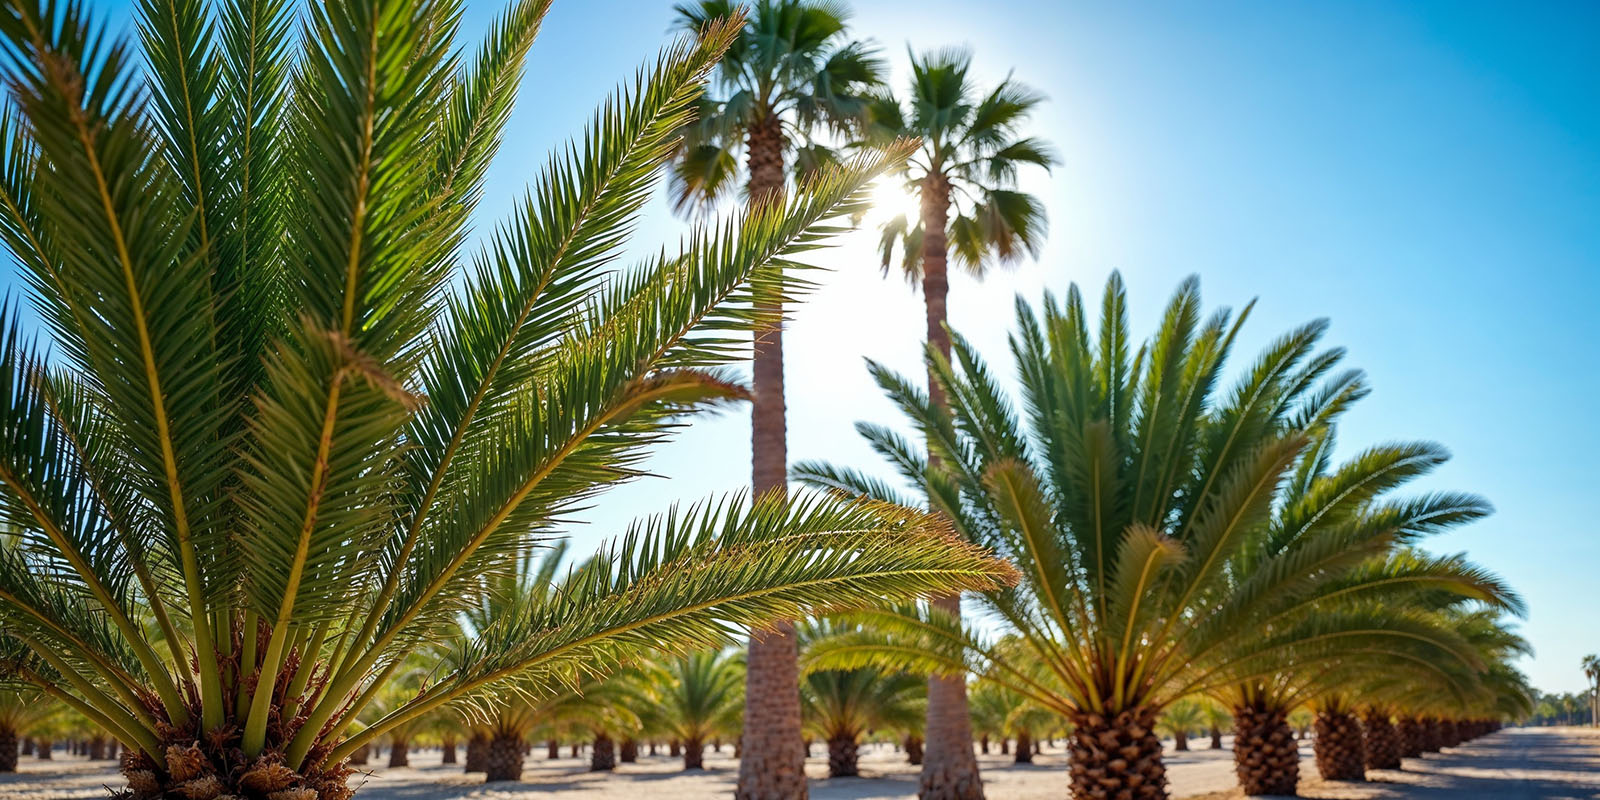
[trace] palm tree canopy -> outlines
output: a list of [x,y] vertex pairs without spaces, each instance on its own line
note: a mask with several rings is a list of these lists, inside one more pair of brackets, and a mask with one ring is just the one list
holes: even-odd
[[[0,236],[25,276],[48,343],[32,343],[10,307],[0,317],[0,521],[21,543],[0,551],[0,635],[32,653],[3,666],[141,751],[129,773],[176,793],[185,780],[221,780],[228,791],[257,797],[234,782],[345,797],[341,760],[369,740],[512,683],[535,694],[625,663],[643,651],[722,645],[739,629],[842,605],[992,583],[1004,566],[937,533],[938,522],[885,507],[814,497],[792,503],[716,499],[642,521],[548,596],[529,599],[476,632],[455,667],[353,736],[344,733],[419,644],[449,639],[463,611],[597,492],[638,475],[638,461],[691,410],[743,399],[747,392],[718,370],[745,355],[744,336],[775,321],[752,297],[799,298],[788,263],[837,229],[823,222],[858,209],[869,183],[905,153],[876,151],[820,172],[790,199],[721,223],[698,225],[681,247],[628,268],[621,260],[639,212],[671,158],[706,78],[741,34],[740,18],[721,19],[671,45],[602,105],[581,137],[550,160],[516,210],[479,249],[467,247],[468,225],[548,0],[513,2],[470,59],[457,48],[458,2],[393,0],[298,5],[271,0],[141,3],[140,54],[75,3],[15,2],[0,21],[9,103],[0,119]],[[167,745],[200,747],[201,774],[167,763]]]
[[[1224,370],[1249,307],[1236,317],[1226,309],[1203,318],[1197,280],[1185,281],[1169,304],[1154,337],[1140,345],[1130,335],[1122,280],[1115,275],[1106,287],[1097,337],[1075,286],[1063,304],[1047,297],[1041,313],[1018,301],[1018,328],[1011,341],[1021,400],[1016,404],[972,347],[955,335],[952,363],[929,350],[930,371],[950,401],[937,407],[913,381],[874,364],[872,374],[928,444],[927,453],[890,428],[859,424],[867,440],[968,539],[1008,556],[1022,573],[1018,585],[981,594],[978,602],[1015,632],[1004,648],[937,611],[896,608],[863,613],[885,640],[840,640],[834,666],[888,663],[950,673],[970,669],[1062,714],[1114,714],[1128,708],[1160,708],[1180,697],[1361,652],[1385,653],[1397,658],[1478,663],[1469,646],[1426,608],[1435,593],[1520,610],[1520,601],[1496,577],[1456,557],[1425,557],[1394,548],[1485,515],[1489,505],[1475,496],[1451,492],[1403,496],[1395,491],[1445,460],[1443,449],[1428,443],[1379,444],[1336,464],[1331,452],[1336,419],[1368,390],[1360,372],[1337,370],[1343,351],[1316,348],[1327,323],[1314,321],[1275,340],[1226,389]],[[795,470],[809,484],[901,503],[913,502],[891,484],[850,469],[812,462]]]
[[[884,89],[876,92],[868,109],[867,141],[878,145],[902,138],[917,138],[921,144],[900,173],[909,190],[923,191],[936,190],[953,205],[946,232],[957,263],[980,278],[989,265],[1014,263],[1025,254],[1036,257],[1047,232],[1047,217],[1040,199],[1017,188],[1020,170],[1031,165],[1048,171],[1060,160],[1049,145],[1039,138],[1023,135],[1022,127],[1045,97],[1009,76],[986,92],[978,86],[972,72],[972,53],[964,49],[943,49],[921,54],[911,53],[912,76],[907,94],[902,98]],[[913,285],[920,279],[924,220],[911,221],[902,215],[885,224],[880,245],[883,269],[891,269],[895,248],[900,248],[902,272]]]
[[[751,129],[764,123],[775,125],[780,148],[794,158],[796,175],[805,176],[838,160],[838,153],[814,137],[819,130],[841,133],[853,130],[865,118],[869,89],[881,84],[885,67],[870,44],[848,39],[849,9],[842,4],[825,0],[759,0],[748,7],[748,24],[726,50],[715,73],[715,92],[698,100],[696,118],[684,128],[681,148],[672,173],[672,197],[676,211],[709,208],[740,186],[739,155],[744,152]],[[702,0],[676,5],[677,27],[690,32],[704,31],[710,22],[731,16],[747,4],[718,0]]]

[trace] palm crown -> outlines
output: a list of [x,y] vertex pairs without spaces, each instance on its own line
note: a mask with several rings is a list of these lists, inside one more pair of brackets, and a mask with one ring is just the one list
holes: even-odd
[[[679,210],[709,206],[738,187],[740,153],[747,158],[751,194],[780,190],[785,180],[784,159],[792,156],[797,175],[807,175],[837,159],[837,153],[814,137],[819,130],[844,132],[855,128],[864,117],[868,99],[865,91],[881,83],[883,66],[869,45],[847,39],[848,9],[826,0],[758,0],[749,11],[750,23],[728,47],[714,76],[717,93],[699,99],[696,119],[683,130],[682,149],[672,174],[674,206]],[[703,30],[709,21],[730,16],[740,5],[726,0],[702,0],[677,6],[679,27],[692,31]]]
[[78,4],[15,2],[0,21],[11,100],[0,128],[0,233],[24,271],[55,357],[28,344],[10,310],[0,322],[0,473],[5,524],[23,538],[0,559],[0,631],[33,652],[2,667],[74,708],[139,751],[126,767],[134,795],[297,792],[346,797],[341,760],[366,742],[508,681],[551,690],[575,670],[609,670],[643,648],[723,644],[731,629],[823,607],[990,581],[1001,567],[980,552],[928,539],[928,520],[879,507],[822,500],[714,501],[640,523],[579,576],[481,630],[456,666],[359,732],[344,735],[418,643],[447,639],[460,613],[578,504],[635,473],[636,462],[686,411],[746,394],[715,370],[742,354],[735,335],[774,321],[749,298],[797,293],[783,267],[832,230],[818,223],[858,207],[864,186],[903,154],[875,152],[819,174],[793,200],[695,230],[680,251],[614,270],[637,214],[673,151],[706,76],[741,32],[739,19],[720,20],[669,48],[603,105],[582,137],[549,161],[524,200],[463,271],[466,229],[547,1],[512,4],[471,59],[456,52],[457,2],[378,0],[293,7],[273,0],[144,4],[141,30],[148,80],[128,43],[107,37]]
[[[1118,747],[1131,747],[1141,755],[1118,760],[1146,783],[1159,785],[1159,744],[1150,733],[1156,712],[1179,698],[1363,651],[1434,660],[1474,658],[1438,619],[1416,610],[1417,597],[1468,597],[1515,608],[1518,601],[1496,578],[1456,558],[1388,557],[1394,546],[1483,516],[1486,503],[1458,492],[1396,498],[1394,490],[1443,462],[1441,448],[1424,442],[1377,445],[1336,466],[1330,457],[1336,418],[1368,391],[1359,372],[1336,372],[1342,351],[1316,349],[1326,323],[1314,322],[1280,337],[1224,391],[1223,371],[1248,308],[1236,319],[1225,310],[1202,319],[1197,281],[1182,284],[1151,341],[1136,346],[1129,333],[1121,278],[1114,276],[1106,288],[1097,338],[1075,287],[1064,305],[1048,299],[1041,315],[1020,302],[1012,344],[1022,401],[1020,414],[980,356],[956,336],[951,362],[929,347],[929,370],[949,404],[936,404],[909,380],[873,364],[875,378],[929,443],[925,453],[889,428],[862,423],[860,431],[966,538],[1011,557],[1022,575],[1020,584],[981,595],[980,603],[1018,635],[1001,648],[957,627],[951,615],[902,608],[865,613],[887,640],[841,639],[836,664],[889,663],[955,673],[968,668],[1071,720],[1082,734],[1074,741],[1075,784],[1124,779],[1104,772]],[[808,463],[795,470],[806,483],[909,504],[893,486],[853,470]],[[922,651],[904,649],[903,636],[917,637]]]
[[876,92],[868,110],[867,142],[880,143],[900,138],[919,138],[920,146],[900,170],[908,188],[918,192],[923,210],[918,221],[898,216],[884,226],[881,242],[883,268],[887,271],[899,246],[904,276],[914,283],[923,278],[923,259],[930,255],[943,261],[946,252],[953,252],[959,265],[978,276],[992,263],[1011,263],[1026,254],[1036,255],[1046,233],[1046,217],[1040,200],[1016,188],[1019,171],[1028,165],[1050,169],[1058,159],[1042,140],[1021,134],[1020,129],[1044,97],[1009,77],[984,93],[974,82],[970,51],[950,49],[911,56],[912,75],[907,96],[899,97],[888,91]]

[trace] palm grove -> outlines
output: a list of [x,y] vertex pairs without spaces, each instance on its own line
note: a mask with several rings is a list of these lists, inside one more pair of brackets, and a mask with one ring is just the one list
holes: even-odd
[[[1293,791],[1298,768],[1286,719],[1297,708],[1316,710],[1318,768],[1342,779],[1484,731],[1527,710],[1527,690],[1508,662],[1525,648],[1501,621],[1521,604],[1490,572],[1417,542],[1488,512],[1474,495],[1399,493],[1445,458],[1432,443],[1380,444],[1334,460],[1338,417],[1369,390],[1314,323],[1286,334],[1242,370],[1228,358],[1247,312],[1203,314],[1196,282],[1182,286],[1150,339],[1133,337],[1120,281],[1111,281],[1095,321],[1079,295],[1019,307],[1011,354],[1021,403],[946,323],[949,262],[976,273],[1038,251],[1046,220],[1018,177],[1058,158],[1022,128],[1042,96],[1012,80],[982,86],[961,50],[913,55],[907,92],[891,91],[879,52],[850,36],[844,9],[818,0],[685,4],[676,41],[621,85],[480,245],[467,232],[549,0],[513,2],[476,44],[462,47],[455,0],[294,3],[283,0],[143,0],[136,40],[119,39],[75,2],[8,0],[1,16],[8,98],[0,123],[0,231],[28,293],[0,318],[0,680],[0,770],[62,725],[120,742],[126,797],[342,798],[375,743],[403,764],[410,738],[466,745],[464,769],[515,781],[531,741],[590,741],[597,770],[665,741],[694,769],[707,743],[737,743],[740,798],[805,798],[808,739],[826,741],[832,774],[854,774],[861,740],[892,729],[921,757],[923,798],[983,797],[974,745],[1068,735],[1072,762],[1064,791],[1081,798],[1166,796],[1157,727],[1213,707],[1231,718],[1240,782],[1249,793]],[[900,481],[825,462],[798,467],[806,492],[788,491],[781,334],[784,312],[813,286],[801,265],[863,211],[874,180],[902,182],[920,198],[920,218],[883,227],[883,268],[900,265],[927,305],[925,380],[871,367],[904,421],[858,426]],[[640,473],[640,461],[697,410],[750,402],[754,491],[662,509],[581,563],[552,548],[565,514]],[[632,264],[624,260],[638,213],[662,177],[693,228],[681,246]],[[962,593],[1000,628],[962,620]],[[753,356],[750,386],[726,369]],[[748,631],[745,657],[727,651]]]

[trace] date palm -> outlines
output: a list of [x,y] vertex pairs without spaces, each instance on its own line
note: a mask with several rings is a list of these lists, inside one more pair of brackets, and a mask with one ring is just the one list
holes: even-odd
[[[830,777],[858,777],[858,749],[862,737],[873,731],[917,731],[925,713],[925,682],[920,676],[871,668],[846,670],[806,669],[802,660],[803,674],[801,688],[803,712],[808,731],[826,744]],[[839,633],[831,624],[820,622],[807,625],[799,632],[803,646]]]
[[[696,119],[685,127],[672,174],[674,205],[680,211],[704,209],[743,186],[749,208],[779,201],[788,181],[786,159],[797,176],[811,173],[836,158],[813,138],[819,130],[849,128],[864,112],[863,90],[880,82],[881,66],[868,46],[848,39],[848,10],[831,0],[756,0],[749,12],[749,24],[724,50],[715,74],[715,92],[700,99]],[[749,646],[744,737],[737,797],[802,799],[807,796],[796,662],[798,650],[791,624],[784,622],[752,638]],[[757,298],[758,306],[772,314],[771,323],[756,329],[752,374],[752,487],[757,494],[787,492],[786,416],[781,295],[770,293]],[[739,4],[726,0],[697,0],[676,6],[679,26],[690,31],[705,31],[708,21],[729,16]],[[746,169],[738,168],[742,153]]]
[[[1011,557],[1021,573],[1020,584],[979,595],[981,605],[1009,626],[1022,657],[998,647],[942,609],[868,611],[854,616],[876,626],[883,641],[841,642],[839,666],[896,664],[999,682],[1070,721],[1073,796],[1165,797],[1165,778],[1155,724],[1160,711],[1176,700],[1362,648],[1401,648],[1429,629],[1405,616],[1367,609],[1365,600],[1408,585],[1487,595],[1502,588],[1490,577],[1463,580],[1457,565],[1426,561],[1371,564],[1398,544],[1480,517],[1487,508],[1477,497],[1451,493],[1395,498],[1392,491],[1442,462],[1445,454],[1431,443],[1400,443],[1370,448],[1335,466],[1330,460],[1333,421],[1367,390],[1359,373],[1333,371],[1343,353],[1316,348],[1326,323],[1312,322],[1277,339],[1224,390],[1223,375],[1245,314],[1202,317],[1197,280],[1190,279],[1176,292],[1151,340],[1138,345],[1129,333],[1123,286],[1115,275],[1106,287],[1097,337],[1075,287],[1064,304],[1048,298],[1040,314],[1020,302],[1012,347],[1022,403],[1020,413],[982,359],[957,337],[950,362],[930,346],[928,366],[949,401],[943,408],[905,377],[873,364],[872,373],[930,447],[926,454],[890,428],[862,423],[862,434],[964,537]],[[812,485],[909,504],[897,487],[873,476],[825,464],[801,464],[795,474]]]
[[[911,57],[912,77],[909,93],[903,100],[886,91],[878,93],[869,109],[868,143],[881,143],[907,137],[921,141],[900,175],[920,199],[920,218],[913,222],[900,215],[884,226],[882,241],[883,268],[889,270],[898,245],[903,273],[912,284],[920,283],[925,305],[926,342],[948,360],[951,345],[947,331],[948,257],[953,249],[958,264],[979,277],[992,263],[1015,263],[1025,252],[1036,255],[1046,230],[1046,216],[1039,199],[1017,189],[1018,172],[1029,165],[1049,169],[1057,160],[1045,142],[1019,132],[1043,97],[1009,77],[985,93],[971,75],[971,53],[948,49]],[[935,677],[929,687],[927,751],[919,795],[926,800],[972,800],[983,796],[972,740],[964,682],[951,677]],[[959,596],[934,598],[949,613],[959,613]],[[935,406],[944,404],[942,391],[930,375],[928,393]]]
[[1584,656],[1581,662],[1581,667],[1589,684],[1590,716],[1590,726],[1600,726],[1600,656],[1591,654]]
[[59,710],[59,706],[31,687],[0,688],[0,772],[15,772],[17,768],[20,741],[30,736],[34,728]]
[[716,370],[743,355],[731,337],[773,321],[751,298],[797,293],[783,265],[828,233],[818,222],[857,209],[864,188],[900,154],[866,154],[731,222],[698,227],[680,252],[621,269],[621,249],[708,75],[741,27],[726,19],[668,48],[599,110],[583,137],[550,161],[517,210],[463,269],[466,228],[547,2],[512,4],[471,59],[457,55],[457,2],[381,0],[299,6],[265,0],[142,4],[143,70],[133,45],[110,36],[75,2],[10,0],[0,22],[10,103],[0,123],[0,235],[24,274],[50,344],[30,346],[9,310],[0,321],[0,510],[23,543],[0,557],[0,634],[35,654],[4,669],[80,713],[135,750],[124,766],[131,796],[346,798],[346,757],[418,719],[514,684],[534,697],[558,691],[580,673],[609,671],[646,649],[725,645],[729,632],[827,608],[988,582],[1001,568],[987,555],[940,540],[927,519],[882,507],[817,499],[708,502],[639,522],[578,579],[482,629],[455,667],[357,733],[349,728],[420,643],[446,640],[462,609],[529,547],[553,535],[563,515],[636,472],[638,460],[689,411],[746,395]]
[[743,669],[739,658],[729,651],[702,651],[677,657],[642,668],[634,677],[632,691],[627,694],[629,706],[642,712],[648,730],[663,734],[682,745],[683,770],[704,770],[704,750],[707,743],[724,737],[735,738],[743,705]]

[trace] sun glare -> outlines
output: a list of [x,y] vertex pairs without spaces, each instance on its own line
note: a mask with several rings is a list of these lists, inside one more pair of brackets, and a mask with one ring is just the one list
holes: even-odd
[[876,226],[887,222],[902,214],[913,220],[917,217],[919,210],[917,198],[906,191],[902,183],[896,179],[885,180],[879,179],[873,188],[871,198],[871,207],[867,213],[866,220],[870,225]]

